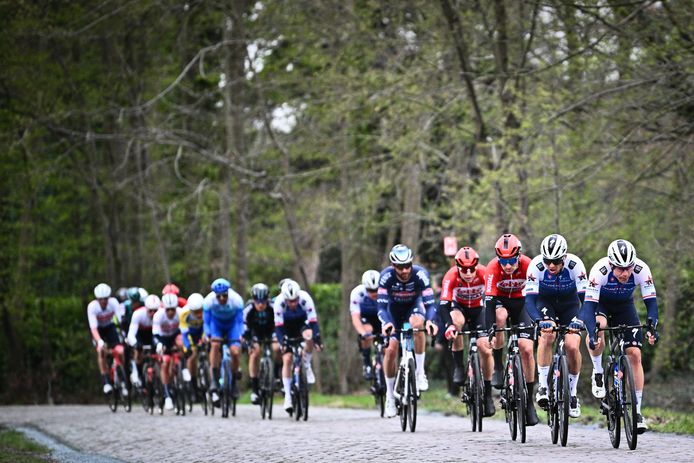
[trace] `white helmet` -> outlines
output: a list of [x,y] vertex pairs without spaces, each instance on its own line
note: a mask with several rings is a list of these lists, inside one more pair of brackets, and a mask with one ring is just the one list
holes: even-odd
[[202,295],[198,293],[193,293],[188,297],[188,301],[187,305],[191,310],[195,311],[199,310],[203,308],[203,305],[204,299]]
[[110,297],[111,293],[111,287],[104,283],[99,283],[94,289],[94,294],[97,299],[107,298]]
[[168,294],[163,295],[162,300],[164,307],[168,309],[169,308],[174,308],[178,307],[178,298],[175,294],[171,293],[166,293]]
[[636,257],[636,252],[634,246],[627,240],[618,239],[612,242],[608,247],[608,258],[611,264],[618,267],[629,267],[634,264]]
[[148,295],[145,300],[145,307],[149,310],[158,310],[161,306],[161,301],[159,297],[155,294],[151,294],[153,295]]
[[542,258],[545,259],[551,260],[563,258],[567,253],[568,246],[564,236],[557,234],[551,234],[544,238],[541,244],[541,250]]
[[394,264],[407,264],[413,261],[413,254],[410,248],[403,244],[396,244],[391,250],[389,256],[390,262]]
[[298,283],[292,280],[289,280],[284,283],[281,288],[281,293],[285,300],[294,300],[299,297],[300,287]]
[[145,300],[148,296],[149,294],[145,289],[140,287],[139,289],[138,287],[138,291],[140,294],[141,300]]
[[367,290],[377,290],[379,286],[379,282],[380,274],[377,270],[367,270],[362,276],[362,283]]

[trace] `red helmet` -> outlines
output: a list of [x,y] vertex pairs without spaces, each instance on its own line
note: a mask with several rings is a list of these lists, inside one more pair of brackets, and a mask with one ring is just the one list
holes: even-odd
[[167,293],[172,293],[178,296],[180,292],[179,288],[174,284],[170,283],[165,285],[162,290],[162,295],[169,294]]
[[496,243],[495,247],[496,255],[501,258],[510,258],[518,256],[522,250],[522,246],[520,241],[515,235],[511,234],[505,234],[500,237]]
[[477,252],[471,247],[466,246],[459,249],[455,256],[455,262],[458,267],[466,267],[464,268],[476,267],[479,262],[479,256]]

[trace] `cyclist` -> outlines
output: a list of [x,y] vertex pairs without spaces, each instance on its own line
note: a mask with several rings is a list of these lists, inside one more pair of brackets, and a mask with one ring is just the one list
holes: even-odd
[[94,289],[94,293],[95,299],[88,304],[87,311],[88,322],[93,342],[96,348],[97,362],[101,375],[104,395],[112,392],[113,388],[109,381],[108,370],[108,366],[106,360],[106,349],[111,349],[120,343],[116,326],[114,323],[114,318],[118,309],[118,303],[117,299],[111,296],[111,289],[106,283],[100,283]]
[[175,346],[182,349],[182,341],[179,328],[179,319],[178,298],[172,293],[168,293],[163,296],[162,301],[163,309],[160,309],[154,314],[152,332],[157,354],[162,356],[161,379],[164,388],[165,404],[165,410],[173,410],[174,407],[169,388],[171,381],[173,370],[173,364],[171,354]]
[[[315,378],[311,365],[313,350],[320,351],[322,344],[314,301],[308,293],[300,288],[299,284],[291,279],[282,284],[280,295],[274,300],[274,315],[275,331],[277,339],[294,338],[302,337],[305,341],[303,356],[304,367],[308,384],[315,384]],[[291,374],[293,357],[290,349],[285,345],[283,356],[282,381],[284,388],[284,409],[289,413],[293,412],[291,398]]]
[[124,303],[128,298],[128,288],[124,287],[120,287],[116,292],[116,298],[120,304]]
[[[186,305],[181,309],[179,317],[179,327],[181,334],[184,353],[186,357],[186,365],[182,371],[183,380],[189,383],[192,379],[192,373],[197,372],[197,345],[201,341],[203,333],[203,305],[204,299],[202,295],[198,293],[193,293],[188,297]],[[193,386],[196,387],[196,382],[193,382]]]
[[376,301],[380,275],[378,271],[374,270],[368,270],[362,274],[362,283],[354,288],[351,292],[350,299],[350,309],[352,324],[359,336],[359,347],[362,355],[363,363],[363,376],[365,380],[372,380],[371,353],[371,347],[373,343],[373,333],[381,333],[381,324],[378,318],[378,307]]
[[[522,245],[519,239],[513,234],[504,234],[497,240],[495,247],[496,257],[490,261],[486,267],[487,271],[485,290],[485,320],[489,329],[495,322],[497,327],[504,327],[509,316],[513,325],[523,325],[529,327],[533,324],[524,307],[524,297],[522,293],[525,286],[527,270],[531,259],[522,254]],[[523,331],[519,336],[519,347],[524,374],[526,381],[528,397],[532,397],[534,390],[535,364],[533,356],[533,345],[532,334]],[[504,344],[504,333],[496,333],[492,344],[494,363],[494,372],[492,378],[492,386],[499,389],[503,386],[503,368],[502,351]],[[539,420],[532,400],[528,400],[526,410],[526,424],[533,427]]]
[[132,287],[127,290],[127,299],[121,303],[117,315],[117,319],[119,323],[119,329],[122,330],[124,336],[127,336],[127,332],[130,326],[131,319],[135,311],[144,306],[144,301],[147,296],[146,290],[138,287]]
[[275,355],[279,355],[279,345],[276,338],[274,338],[275,326],[273,309],[268,308],[269,296],[269,290],[268,286],[262,283],[256,283],[251,289],[252,300],[247,303],[244,310],[246,331],[243,336],[244,340],[249,343],[249,359],[248,368],[252,386],[252,390],[250,397],[253,404],[259,404],[259,390],[258,365],[261,353],[260,343],[267,340],[272,340],[272,349]]
[[187,304],[187,300],[180,296],[180,290],[175,284],[171,283],[167,283],[162,289],[162,296],[168,293],[172,293],[176,295],[178,299],[178,307],[183,308]]
[[211,341],[210,358],[210,373],[212,380],[209,388],[214,406],[219,406],[219,398],[218,389],[222,356],[221,348],[222,342],[226,342],[230,349],[232,371],[236,373],[236,377],[240,380],[240,339],[243,332],[243,300],[240,295],[231,288],[231,283],[223,278],[218,278],[211,283],[211,292],[205,297],[203,305],[203,327],[205,336]]
[[[479,264],[479,255],[473,248],[465,246],[459,249],[454,258],[456,265],[450,268],[444,276],[438,311],[445,325],[445,336],[447,340],[453,339],[452,354],[454,362],[453,382],[457,386],[463,385],[466,375],[463,363],[463,338],[456,335],[466,324],[470,330],[478,327],[485,328],[484,293],[486,268]],[[483,415],[492,416],[496,412],[492,396],[491,381],[493,370],[493,360],[489,344],[483,337],[479,337],[477,342],[484,379],[485,410]]]
[[[412,264],[413,256],[411,249],[402,244],[397,244],[390,251],[389,258],[392,265],[381,271],[377,299],[378,315],[382,325],[382,335],[391,337],[384,355],[384,373],[386,381],[386,394],[385,415],[390,418],[397,414],[394,395],[394,386],[397,368],[398,342],[395,331],[400,329],[404,322],[409,322],[412,327],[418,329],[426,328],[434,336],[439,330],[434,321],[436,314],[435,300],[428,273],[423,267]],[[414,334],[414,343],[417,390],[422,391],[428,390],[428,382],[425,372],[425,337],[423,331]]]
[[543,409],[548,405],[548,377],[552,354],[552,345],[557,336],[551,331],[557,321],[562,325],[575,328],[565,336],[564,344],[568,360],[570,395],[569,416],[576,418],[581,414],[580,404],[577,395],[577,385],[581,367],[580,342],[580,331],[581,325],[576,323],[575,318],[584,299],[587,282],[585,267],[581,259],[567,252],[568,246],[565,238],[558,234],[551,234],[543,239],[540,247],[541,253],[532,260],[528,268],[525,292],[525,308],[531,319],[536,321],[540,329],[541,335],[538,343],[537,356],[539,383],[536,400]]
[[[657,336],[658,310],[655,287],[649,266],[643,261],[637,258],[634,246],[628,240],[618,239],[609,244],[606,257],[601,258],[591,269],[584,303],[578,315],[579,322],[584,321],[588,332],[587,342],[593,363],[592,382],[592,393],[597,398],[604,398],[605,392],[603,377],[602,355],[605,345],[604,332],[600,332],[596,343],[595,334],[595,326],[597,320],[601,326],[635,325],[640,323],[632,296],[636,286],[640,286],[641,295],[647,310],[647,316],[652,322],[653,332],[647,332],[647,338],[650,345],[656,344]],[[641,360],[642,334],[639,330],[625,332],[625,350],[633,369],[635,390],[637,399],[637,433],[643,433],[649,428],[641,413],[644,381],[644,375]]]
[[140,378],[142,363],[144,359],[142,353],[142,347],[148,345],[153,347],[152,327],[154,315],[161,306],[161,300],[157,295],[153,294],[146,297],[145,302],[145,307],[137,309],[133,314],[130,324],[126,341],[130,346],[134,348],[134,363],[131,374],[131,382],[138,387],[141,383]]

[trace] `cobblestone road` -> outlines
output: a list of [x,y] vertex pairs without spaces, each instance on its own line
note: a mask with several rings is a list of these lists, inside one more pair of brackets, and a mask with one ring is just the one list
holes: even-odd
[[374,460],[397,461],[508,461],[521,462],[548,458],[547,450],[552,450],[552,460],[580,461],[669,461],[694,461],[694,438],[681,436],[652,433],[641,434],[636,451],[612,448],[606,430],[580,426],[571,427],[568,447],[552,446],[546,424],[528,429],[528,443],[511,442],[504,422],[497,420],[484,420],[484,433],[471,433],[468,419],[421,412],[415,434],[400,432],[398,419],[385,420],[377,417],[375,411],[320,408],[311,408],[308,422],[292,422],[277,406],[275,420],[261,421],[257,407],[240,406],[236,418],[204,417],[199,409],[184,417],[148,415],[135,406],[132,413],[112,413],[105,406],[54,406],[0,407],[0,423],[16,426],[33,426],[69,445],[85,452],[106,455],[130,462],[203,462],[356,461]]

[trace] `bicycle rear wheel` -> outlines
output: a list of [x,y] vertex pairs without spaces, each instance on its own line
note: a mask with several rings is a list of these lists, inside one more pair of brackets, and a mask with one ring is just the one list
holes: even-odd
[[607,426],[611,442],[614,448],[619,448],[621,433],[621,408],[619,395],[618,391],[622,388],[620,379],[615,377],[614,364],[610,364],[605,371],[606,376],[604,384],[606,391],[606,395],[605,399],[607,402]]
[[620,364],[623,373],[622,384],[622,414],[624,422],[624,428],[627,441],[630,450],[634,450],[637,445],[637,402],[634,384],[633,371],[627,356],[626,355],[621,358]]
[[521,443],[525,443],[527,438],[526,425],[527,394],[527,390],[520,356],[516,355],[514,358],[513,374],[514,372],[514,394],[517,399],[515,403],[517,410],[516,414],[517,418],[518,429],[520,436]]
[[[472,381],[471,388],[472,394],[473,408],[475,411],[477,432],[482,432],[482,421],[484,414],[484,389],[480,364],[479,363],[479,357],[477,352],[470,353],[472,370]],[[475,426],[473,423],[473,433],[475,430]]]
[[559,434],[560,445],[566,447],[568,438],[569,417],[570,393],[568,376],[569,374],[567,360],[566,356],[562,355],[560,358],[559,378],[557,392],[557,398]]
[[417,420],[417,394],[415,368],[415,364],[414,359],[409,359],[409,385],[407,397],[408,417],[409,428],[411,432],[415,432]]

